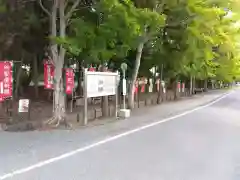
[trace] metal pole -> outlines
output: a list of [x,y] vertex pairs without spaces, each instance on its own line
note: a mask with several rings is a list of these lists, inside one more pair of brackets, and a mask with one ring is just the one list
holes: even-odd
[[54,114],[55,110],[55,91],[53,89],[53,104],[52,111]]
[[161,66],[161,70],[160,79],[162,82],[163,78],[162,80],[163,76],[163,64]]
[[73,112],[73,103],[75,91],[75,74],[74,72],[73,78],[74,88],[73,86],[72,93],[71,106],[71,112]]
[[87,69],[85,69],[84,74],[83,82],[84,80],[83,84],[84,88],[83,95],[84,93],[84,113],[83,111],[84,119],[84,125],[87,125],[88,121],[88,109],[87,104],[88,106],[87,95]]
[[126,102],[125,104],[126,98],[124,94],[123,97],[123,109],[126,109]]
[[117,120],[118,116],[118,86],[119,72],[117,72],[116,78],[115,82],[116,80],[116,89],[115,102],[115,116]]
[[29,121],[31,117],[29,116],[31,116],[30,112],[31,114],[31,101],[29,100],[28,113],[28,119]]
[[161,66],[160,82],[158,83],[160,83],[160,87],[159,90],[161,101],[163,101],[165,94],[164,96],[165,92],[165,86],[164,88],[162,84],[163,80],[163,63]]
[[124,70],[123,73],[123,85],[122,83],[123,89],[123,109],[126,109],[126,91],[125,93],[126,85],[125,72]]
[[73,105],[74,93],[73,94],[74,89],[72,89],[72,93],[71,104],[71,112],[73,112]]

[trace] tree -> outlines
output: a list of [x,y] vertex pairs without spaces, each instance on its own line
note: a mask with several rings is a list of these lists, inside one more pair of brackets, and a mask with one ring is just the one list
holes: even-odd
[[[119,57],[123,58],[127,56],[128,52],[135,49],[137,50],[135,65],[133,70],[132,79],[129,95],[129,107],[133,108],[133,87],[136,80],[140,64],[142,52],[144,44],[150,40],[160,29],[164,24],[164,16],[157,12],[146,8],[138,8],[134,6],[132,2],[126,0],[121,2],[117,0],[104,0],[96,3],[95,12],[97,19],[97,27],[95,21],[88,21],[82,17],[76,18],[73,22],[74,28],[74,32],[73,36],[61,40],[61,43],[65,45],[69,51],[75,54],[84,54],[89,58],[101,61],[105,60],[109,60],[114,57]],[[78,39],[81,39],[80,43]]]
[[[42,0],[39,0],[39,3],[43,10],[49,17],[50,23],[49,22],[50,26],[51,48],[50,46],[52,57],[52,61],[55,67],[54,78],[54,113],[53,122],[57,121],[57,126],[60,122],[64,121],[66,124],[65,117],[65,97],[64,93],[63,84],[62,72],[64,64],[66,52],[66,50],[63,45],[59,45],[56,41],[57,38],[65,39],[67,34],[67,27],[73,14],[77,9],[77,7],[83,2],[80,0],[73,1],[63,0],[53,0],[49,3],[51,4],[50,11],[43,5]],[[59,26],[58,27],[58,22],[59,22]],[[59,16],[58,18],[58,14],[59,12]],[[58,20],[59,17],[59,21]]]
[[[128,105],[130,109],[134,107],[134,90],[135,84],[140,66],[141,65],[141,61],[143,50],[145,44],[153,39],[161,30],[164,26],[165,22],[165,16],[163,15],[161,5],[159,9],[158,4],[159,6],[158,1],[147,1],[151,3],[147,5],[146,1],[135,1],[135,3],[136,7],[140,7],[136,9],[136,13],[139,14],[138,19],[136,19],[136,22],[138,22],[140,26],[140,32],[138,36],[138,44],[136,49],[137,49],[134,67],[132,74],[131,82],[129,90]],[[130,8],[134,10],[134,7]]]

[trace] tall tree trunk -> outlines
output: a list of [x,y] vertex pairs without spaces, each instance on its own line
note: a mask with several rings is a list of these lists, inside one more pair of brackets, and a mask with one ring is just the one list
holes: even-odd
[[[53,0],[52,9],[51,8],[50,24],[50,28],[51,36],[53,37],[57,37],[57,16],[58,4],[58,0]],[[52,41],[50,43],[51,46],[50,47],[51,51],[52,63],[54,63],[55,67],[58,62],[58,47],[56,43]],[[56,81],[56,71],[55,69],[54,76],[54,84]],[[55,113],[55,99],[53,103],[53,110]],[[54,94],[53,92],[54,99],[56,98],[55,93],[55,88],[54,90]]]
[[211,80],[212,90],[215,89],[214,84],[214,80]]
[[65,118],[65,99],[63,87],[62,72],[62,70],[61,66],[57,65],[55,69],[55,79],[54,96],[54,116],[57,120],[59,122],[64,120]]
[[180,95],[178,87],[178,79],[175,79],[173,83],[173,88],[174,96],[174,100],[177,100],[179,97],[179,93]]
[[190,87],[189,92],[190,90],[190,95],[194,94],[193,93],[193,76],[190,76]]
[[19,89],[21,85],[21,76],[23,71],[22,67],[24,59],[24,53],[22,53],[21,61],[18,67],[17,68],[16,84],[15,87],[14,98],[18,98],[19,96]]
[[37,98],[38,100],[39,96],[39,91],[38,84],[39,80],[38,67],[38,60],[37,56],[34,56],[33,65],[33,78],[35,93],[35,98]]
[[[64,63],[65,55],[66,51],[61,45],[60,48],[59,53],[58,55],[56,60],[55,58],[55,78],[54,76],[55,82],[54,96],[55,98],[54,105],[55,109],[54,111],[54,115],[58,121],[59,122],[63,120],[65,120],[65,98],[63,84],[62,71]],[[64,13],[65,7],[65,0],[59,0],[59,6],[60,24],[60,36],[61,38],[65,38],[66,34],[66,26],[65,11]]]
[[[108,96],[104,96],[100,99],[102,100],[101,105],[102,109],[102,113],[103,117],[108,117],[109,115],[109,107],[108,109],[109,105]],[[103,64],[100,70],[103,72],[105,71],[105,68]]]
[[161,81],[159,85],[159,90],[157,92],[157,104],[160,104],[163,98],[162,99],[163,95],[163,89],[161,83]]
[[193,87],[193,91],[192,91],[195,95],[196,82],[196,78],[194,76],[192,80]]
[[139,43],[137,50],[136,58],[134,67],[132,77],[130,86],[129,91],[128,104],[128,108],[133,109],[134,107],[134,90],[135,84],[137,77],[139,69],[141,62],[141,58],[144,45],[144,39],[143,41]]
[[204,92],[207,92],[208,88],[208,79],[205,79],[204,82]]

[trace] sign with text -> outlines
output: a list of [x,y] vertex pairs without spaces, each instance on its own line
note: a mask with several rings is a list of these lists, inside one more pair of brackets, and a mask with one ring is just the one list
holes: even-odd
[[12,62],[8,61],[2,61],[4,62],[0,62],[0,102],[4,101],[6,99],[4,98],[12,97],[12,89],[13,79],[12,72],[13,66]]
[[74,72],[72,68],[66,68],[65,71],[66,75],[65,73],[66,83],[66,94],[71,94],[73,93],[74,85]]
[[44,85],[45,89],[53,89],[54,87],[54,65],[50,63],[46,63],[48,62],[44,63]]
[[20,99],[19,102],[18,112],[28,112],[29,110],[29,99]]
[[147,92],[153,92],[153,79],[150,78],[149,81],[149,91]]
[[87,93],[87,97],[95,97],[106,96],[115,95],[116,93],[118,82],[119,75],[118,73],[106,72],[93,72],[87,71],[85,72],[85,76],[87,83],[87,88],[86,86]]

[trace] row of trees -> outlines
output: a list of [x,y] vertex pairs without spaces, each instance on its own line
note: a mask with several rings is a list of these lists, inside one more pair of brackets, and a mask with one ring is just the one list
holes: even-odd
[[134,83],[139,75],[148,75],[152,67],[164,67],[163,78],[174,86],[179,79],[189,80],[191,89],[194,79],[206,80],[211,79],[230,82],[238,78],[240,57],[238,45],[238,35],[239,29],[237,25],[239,14],[234,11],[240,6],[237,0],[43,0],[0,0],[0,9],[1,15],[0,26],[1,30],[0,43],[0,58],[19,60],[23,64],[30,64],[32,77],[36,83],[42,69],[40,65],[45,51],[49,51],[55,66],[55,86],[54,90],[55,100],[55,112],[54,116],[58,121],[64,119],[65,106],[62,76],[62,69],[71,59],[85,65],[95,63],[101,64],[106,63],[117,70],[124,61],[129,65],[128,76],[131,81],[129,96],[129,107],[132,108],[134,98],[133,93]]

